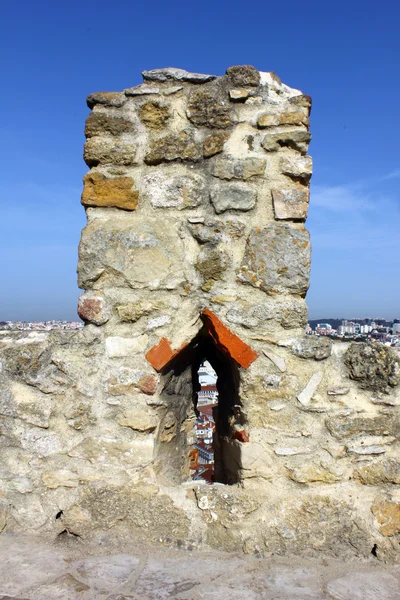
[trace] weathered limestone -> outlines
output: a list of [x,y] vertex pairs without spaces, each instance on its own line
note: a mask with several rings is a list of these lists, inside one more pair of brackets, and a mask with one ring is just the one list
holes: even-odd
[[[77,309],[86,326],[78,333],[3,332],[0,336],[0,532],[32,531],[53,539],[61,533],[97,542],[106,530],[113,537],[175,546],[208,548],[268,555],[272,553],[370,557],[372,552],[381,559],[399,561],[400,374],[398,353],[377,344],[338,344],[302,333],[307,322],[306,296],[310,272],[310,239],[304,224],[308,209],[312,161],[308,155],[310,98],[283,84],[276,75],[247,65],[230,67],[225,76],[202,75],[173,68],[144,71],[144,83],[118,92],[91,94],[87,102],[92,111],[86,122],[85,160],[91,169],[85,177],[82,199],[87,218],[79,249],[78,277],[82,292]],[[216,369],[220,394],[214,445],[216,486],[192,480],[188,452],[194,441],[196,368],[207,357]]]

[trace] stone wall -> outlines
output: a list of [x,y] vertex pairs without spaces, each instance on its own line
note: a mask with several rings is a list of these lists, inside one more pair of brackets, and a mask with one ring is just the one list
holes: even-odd
[[[382,345],[348,345],[303,335],[310,266],[310,237],[304,226],[308,208],[312,158],[308,157],[310,98],[283,84],[274,73],[261,73],[249,66],[230,67],[224,77],[188,73],[175,68],[143,72],[144,84],[123,91],[90,94],[84,156],[90,170],[84,179],[82,202],[88,215],[79,250],[79,313],[87,325],[78,333],[5,333],[0,336],[0,530],[36,532],[50,537],[72,535],[91,540],[132,539],[188,547],[212,547],[258,554],[285,553],[374,556],[397,561],[400,539],[399,356]],[[217,484],[208,485],[190,481],[188,453],[194,432],[196,369],[208,357],[219,375]]]

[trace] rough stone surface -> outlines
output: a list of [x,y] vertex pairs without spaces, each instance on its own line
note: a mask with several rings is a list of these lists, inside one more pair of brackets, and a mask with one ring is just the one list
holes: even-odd
[[286,225],[271,224],[266,226],[253,229],[249,236],[242,265],[238,273],[239,280],[268,292],[285,292],[301,294],[305,294],[309,286],[310,258],[309,234],[306,230],[296,229]]
[[257,195],[256,191],[250,187],[242,184],[230,184],[214,189],[211,193],[211,200],[217,214],[219,214],[229,210],[248,211],[255,207]]
[[258,86],[260,83],[260,74],[258,70],[254,67],[250,65],[238,65],[236,66],[232,66],[227,69],[226,73],[232,85],[240,87],[253,86]]
[[119,136],[125,133],[130,133],[133,129],[133,123],[127,119],[122,117],[118,117],[106,113],[92,112],[86,120],[85,129],[85,136],[88,138],[98,135],[106,135]]
[[307,217],[309,201],[309,190],[301,186],[286,189],[272,190],[272,195],[275,219],[280,220],[299,220],[304,221]]
[[225,132],[216,132],[218,133],[211,134],[204,139],[203,144],[203,157],[208,158],[223,151],[225,143],[230,135]]
[[98,104],[110,107],[118,108],[122,107],[126,100],[124,94],[119,92],[96,92],[88,96],[86,101],[89,108],[92,109]]
[[139,112],[139,116],[142,122],[147,126],[152,129],[160,129],[164,127],[167,123],[170,117],[168,108],[164,107],[159,104],[155,102],[147,102],[141,106]]
[[311,140],[311,134],[307,131],[302,129],[298,130],[284,130],[277,133],[269,133],[263,137],[261,145],[266,152],[276,152],[283,147],[291,148],[305,155],[307,152],[309,144]]
[[247,158],[242,160],[234,159],[231,157],[222,158],[218,157],[212,165],[211,170],[212,175],[221,179],[231,180],[232,179],[247,180],[254,177],[259,176],[264,174],[266,166],[266,161],[258,158]]
[[191,83],[205,83],[213,80],[217,77],[214,75],[192,73],[182,69],[176,68],[164,68],[160,69],[146,70],[142,72],[143,80],[164,82],[170,79],[177,81],[183,81]]
[[223,98],[222,94],[215,89],[206,88],[202,88],[193,91],[189,98],[187,110],[187,115],[190,122],[199,127],[204,127],[221,129],[225,129],[233,125],[231,108],[228,101]]
[[153,141],[148,152],[145,157],[145,162],[150,165],[157,165],[163,162],[169,162],[178,160],[189,161],[199,161],[203,155],[200,146],[194,140],[191,134],[186,131],[183,131],[178,134],[171,134],[157,140]]
[[391,349],[380,344],[364,343],[352,343],[347,352],[345,358],[345,363],[349,370],[349,374],[350,378],[356,380],[361,387],[378,392],[388,393],[390,389],[398,385],[400,381],[400,357]]
[[324,360],[331,355],[332,347],[332,341],[328,338],[313,336],[305,336],[291,341],[290,346],[293,353],[297,356],[304,359]]
[[143,179],[144,197],[144,201],[149,201],[154,208],[176,208],[180,210],[184,209],[197,207],[205,203],[208,199],[208,193],[204,177],[200,174],[187,172],[181,174],[169,175],[159,172],[145,175]]
[[283,174],[287,176],[296,181],[300,181],[306,184],[310,180],[312,173],[312,161],[311,157],[307,156],[286,156],[281,158],[280,163],[280,167]]
[[400,503],[389,501],[382,499],[375,502],[371,508],[371,511],[380,525],[379,530],[382,535],[386,537],[391,537],[399,533],[400,533]]
[[113,207],[120,208],[126,210],[136,210],[138,202],[139,194],[138,190],[134,189],[135,183],[133,179],[129,177],[122,177],[108,178],[98,172],[89,172],[84,178],[84,189],[82,195],[81,201],[84,206]]
[[400,484],[400,462],[392,458],[386,458],[367,465],[358,467],[353,473],[353,477],[365,485],[397,484]]
[[111,137],[94,136],[88,139],[85,144],[84,151],[84,160],[88,166],[93,167],[100,165],[111,164],[122,166],[130,166],[136,164],[136,145],[118,139],[118,141]]

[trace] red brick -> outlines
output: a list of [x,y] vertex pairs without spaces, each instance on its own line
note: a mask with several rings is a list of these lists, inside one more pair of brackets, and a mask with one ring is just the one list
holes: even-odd
[[213,339],[217,346],[221,347],[221,349],[228,353],[230,357],[238,363],[242,367],[247,369],[259,356],[248,344],[244,342],[235,334],[231,332],[213,312],[208,309],[205,309],[202,314],[203,320],[207,328],[210,335]]

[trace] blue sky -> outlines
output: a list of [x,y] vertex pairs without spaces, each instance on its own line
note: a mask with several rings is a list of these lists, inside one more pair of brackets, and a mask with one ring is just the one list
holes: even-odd
[[93,91],[122,89],[140,83],[140,71],[169,65],[206,73],[223,74],[230,64],[252,64],[263,71],[275,71],[285,83],[313,96],[311,153],[315,162],[308,225],[312,235],[313,255],[311,287],[307,297],[311,318],[343,316],[370,316],[400,317],[400,159],[399,144],[400,52],[399,33],[400,5],[395,1],[297,1],[199,2],[155,0],[151,3],[126,1],[86,3],[71,0],[65,3],[24,0],[2,6],[0,53],[2,58],[0,203],[0,319],[76,319],[76,304],[79,293],[76,283],[77,246],[85,218],[80,202],[81,180],[87,169],[82,159],[84,121],[88,113],[84,98]]

